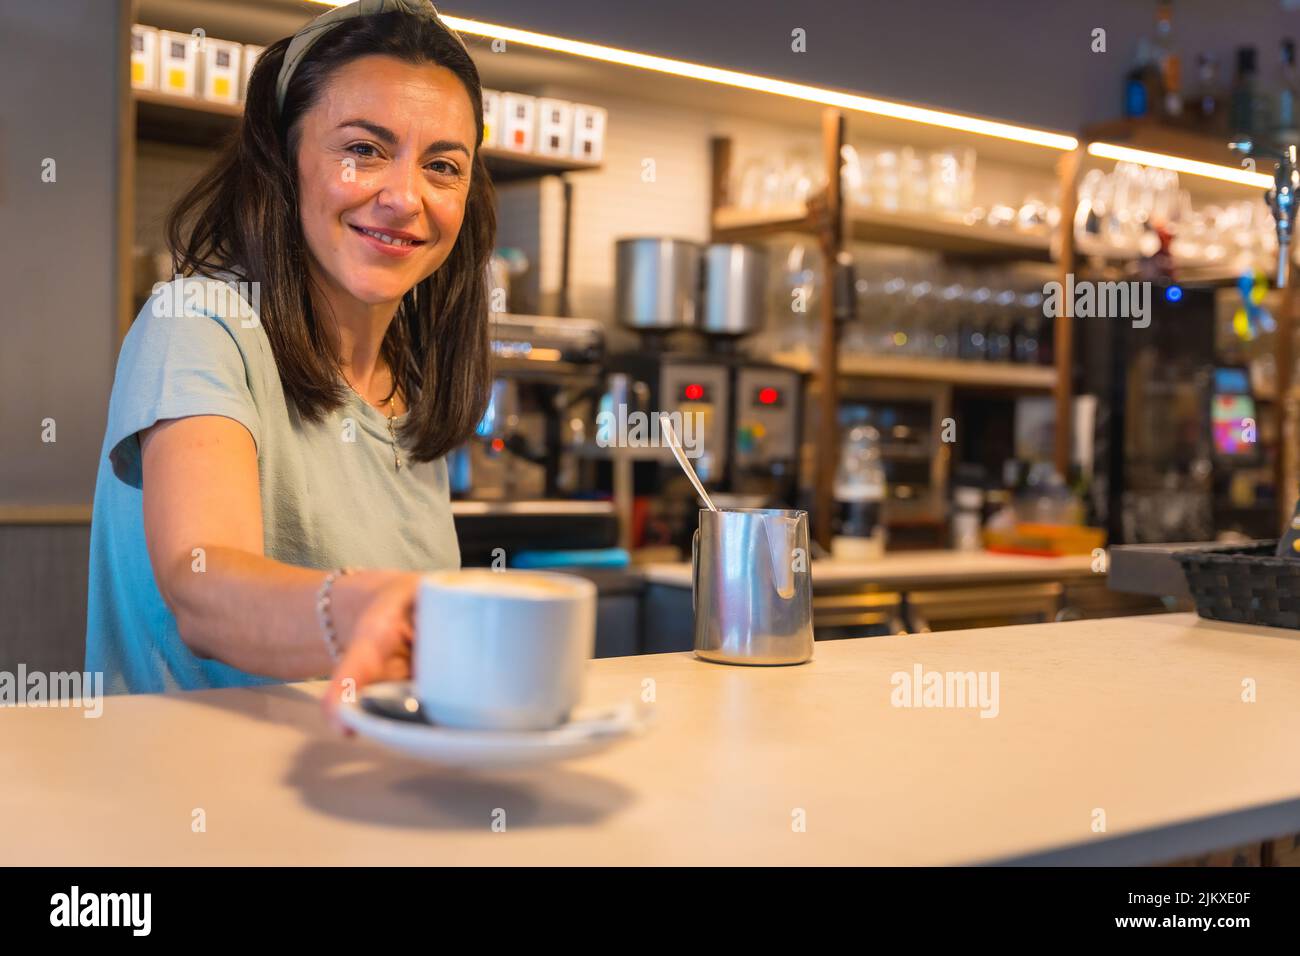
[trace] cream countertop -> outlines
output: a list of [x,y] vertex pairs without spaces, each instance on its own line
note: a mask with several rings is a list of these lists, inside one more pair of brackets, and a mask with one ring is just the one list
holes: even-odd
[[[835,559],[814,560],[810,566],[814,587],[866,583],[887,585],[958,584],[1051,580],[1092,575],[1093,558],[1089,555],[1050,557],[1000,554],[983,551],[929,550],[888,553],[880,559],[865,561],[851,561]],[[691,586],[691,566],[689,562],[647,564],[638,568],[647,582],[687,588]]]
[[[747,668],[703,663],[684,653],[591,661],[588,699],[595,703],[629,699],[653,685],[657,724],[648,734],[611,750],[563,765],[495,775],[447,771],[391,755],[366,742],[329,736],[318,713],[322,684],[105,699],[99,720],[74,709],[0,708],[0,843],[10,864],[665,864],[698,863],[843,864],[953,864],[994,861],[1127,864],[1161,861],[1300,830],[1300,633],[1218,624],[1179,614],[818,643],[812,663],[790,668]],[[924,673],[973,671],[997,676],[996,718],[981,718],[979,708],[900,707],[892,704],[917,665]],[[1254,681],[1256,703],[1241,701],[1245,680]],[[1105,832],[1093,832],[1098,811],[1105,812]],[[191,829],[199,809],[207,830]],[[503,810],[506,832],[492,831]]]

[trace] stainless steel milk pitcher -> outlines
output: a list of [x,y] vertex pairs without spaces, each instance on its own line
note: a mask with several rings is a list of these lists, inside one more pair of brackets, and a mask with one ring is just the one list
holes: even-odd
[[779,665],[803,663],[813,658],[813,637],[808,514],[801,510],[736,509],[715,511],[701,510],[692,548],[694,626],[694,651],[700,658],[716,662],[752,665]]

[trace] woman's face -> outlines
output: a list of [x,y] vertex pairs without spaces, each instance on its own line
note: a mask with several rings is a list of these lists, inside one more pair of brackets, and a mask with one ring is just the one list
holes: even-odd
[[355,59],[333,72],[319,98],[300,120],[297,154],[301,222],[313,264],[326,282],[369,306],[394,302],[444,264],[457,239],[469,194],[472,156],[476,145],[476,124],[468,92],[454,73],[442,66],[409,64],[392,57],[376,55]]

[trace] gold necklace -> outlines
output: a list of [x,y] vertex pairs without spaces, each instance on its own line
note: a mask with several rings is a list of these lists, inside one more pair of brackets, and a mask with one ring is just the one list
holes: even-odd
[[[394,376],[393,388],[388,397],[377,404],[380,406],[389,405],[389,411],[386,417],[389,434],[393,449],[395,467],[399,472],[404,464],[400,456],[395,424],[394,401],[398,388],[396,379]],[[364,403],[369,404],[367,399],[351,385],[350,381],[344,375],[345,383]]]
[[381,406],[385,404],[389,404],[389,413],[387,417],[388,428],[393,448],[395,465],[396,470],[400,471],[403,463],[398,450],[399,447],[395,427],[394,397],[396,393],[396,384],[394,384],[394,389],[388,398],[381,402]]

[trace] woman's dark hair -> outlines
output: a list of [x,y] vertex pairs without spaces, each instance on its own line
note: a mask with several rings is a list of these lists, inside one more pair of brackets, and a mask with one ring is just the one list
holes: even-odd
[[172,209],[165,228],[175,270],[184,275],[229,272],[259,284],[260,320],[269,339],[285,394],[302,418],[316,422],[346,399],[326,330],[312,308],[307,247],[300,221],[295,155],[300,117],[319,97],[333,71],[362,55],[388,55],[413,64],[433,63],[455,72],[467,91],[475,116],[476,138],[469,193],[458,239],[443,266],[404,296],[381,349],[408,401],[410,414],[401,436],[411,458],[426,461],[442,456],[467,439],[485,412],[490,390],[487,269],[496,234],[494,191],[478,149],[483,135],[481,83],[475,65],[461,43],[436,19],[395,12],[346,20],[316,41],[288,84],[282,115],[276,104],[276,82],[290,38],[281,39],[263,51],[250,78],[244,114],[237,136],[224,147],[213,167]]

